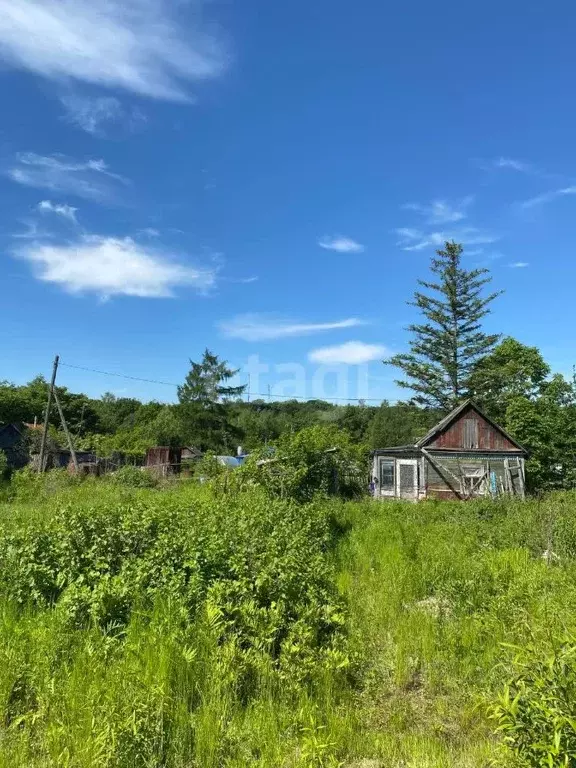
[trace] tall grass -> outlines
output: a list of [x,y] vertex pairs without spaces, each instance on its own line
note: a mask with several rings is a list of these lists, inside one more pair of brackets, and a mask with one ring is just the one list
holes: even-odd
[[378,768],[484,768],[493,762],[512,765],[512,752],[503,753],[489,713],[515,671],[513,643],[545,654],[559,636],[574,629],[576,610],[576,497],[561,493],[536,502],[425,503],[421,504],[319,501],[303,505],[271,498],[258,490],[229,494],[184,484],[162,489],[132,488],[96,480],[71,484],[61,475],[37,484],[33,495],[23,480],[11,503],[0,506],[0,768],[60,766],[67,768],[242,768],[250,766]]
[[[362,747],[355,756],[379,760],[382,766],[484,766],[494,760],[512,765],[512,754],[502,755],[487,710],[514,672],[514,651],[509,645],[537,647],[545,654],[559,637],[576,625],[576,497],[558,494],[541,501],[456,504],[429,502],[417,505],[395,503],[345,505],[340,514],[351,530],[338,549],[338,584],[349,605],[348,627],[352,646],[364,663],[356,706],[362,710]],[[557,558],[541,556],[552,548]]]

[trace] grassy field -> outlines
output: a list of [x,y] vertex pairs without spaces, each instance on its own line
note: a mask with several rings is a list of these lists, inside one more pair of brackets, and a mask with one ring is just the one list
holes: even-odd
[[[531,647],[527,665],[535,671],[573,628],[576,611],[576,497],[560,494],[529,502],[424,503],[420,504],[320,501],[305,505],[270,498],[259,490],[230,494],[189,483],[163,489],[131,488],[97,480],[72,485],[57,474],[41,482],[23,481],[15,486],[15,498],[0,506],[0,767],[203,768],[253,766],[378,768],[513,765],[512,752],[502,753],[503,737],[510,736],[519,719],[508,718],[504,684],[520,675],[514,646]],[[576,701],[565,688],[552,702],[559,746],[551,761],[522,751],[520,765],[571,766],[569,724],[560,721],[563,700]],[[526,692],[519,705],[529,742],[534,719]],[[570,656],[561,669],[563,681],[574,665]],[[541,694],[554,688],[554,671]],[[496,726],[509,723],[510,727],[495,735]],[[523,735],[514,731],[517,746]]]

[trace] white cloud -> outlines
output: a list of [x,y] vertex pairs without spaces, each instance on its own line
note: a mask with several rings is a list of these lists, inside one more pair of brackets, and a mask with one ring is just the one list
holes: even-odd
[[100,97],[92,98],[79,95],[75,93],[69,93],[61,97],[61,102],[65,108],[67,121],[94,136],[105,137],[107,132],[113,124],[127,132],[133,131],[146,120],[143,113],[136,108],[126,109],[116,97]]
[[397,244],[405,251],[417,251],[432,247],[442,247],[446,241],[453,240],[467,246],[481,245],[496,242],[498,237],[473,227],[467,227],[456,230],[425,232],[417,229],[409,228],[400,228],[396,229],[396,233],[400,238]]
[[76,213],[78,209],[67,204],[58,204],[48,200],[44,200],[39,203],[37,207],[40,212],[47,213],[53,213],[69,220],[77,224]]
[[513,170],[522,173],[534,173],[536,169],[531,164],[524,161],[506,157],[499,157],[492,162],[492,167],[496,168]]
[[353,327],[359,326],[365,323],[359,319],[353,318],[332,322],[316,323],[305,323],[273,318],[265,315],[251,314],[246,314],[221,322],[219,328],[223,335],[230,338],[237,338],[247,341],[265,341],[289,337],[303,336],[316,333]]
[[147,227],[140,230],[139,229],[139,233],[147,237],[151,238],[155,238],[159,237],[161,233],[158,229],[150,227]]
[[552,201],[560,197],[576,195],[576,186],[570,186],[568,187],[552,190],[524,201],[519,204],[522,209],[529,209]]
[[386,348],[381,345],[368,344],[358,341],[350,341],[339,345],[324,347],[313,350],[309,353],[308,358],[310,362],[322,364],[340,364],[357,365],[384,358],[388,353]]
[[511,268],[524,268],[529,266],[529,262],[525,262],[517,261],[519,262],[515,262],[508,265]]
[[61,155],[42,156],[31,152],[18,153],[15,165],[7,171],[7,175],[14,181],[23,185],[43,189],[48,189],[55,192],[74,194],[81,197],[97,200],[104,200],[111,196],[111,180],[127,183],[122,177],[111,172],[103,160],[76,161]]
[[119,88],[154,98],[177,100],[187,100],[186,84],[193,80],[203,80],[221,75],[226,66],[226,58],[221,41],[200,22],[199,2],[192,4],[192,12],[179,19],[188,4],[168,0],[30,0],[1,0],[0,55],[8,64],[54,80],[74,80],[111,88]]
[[71,293],[94,293],[103,298],[120,295],[150,298],[173,297],[175,288],[188,286],[201,290],[207,289],[215,284],[216,274],[214,270],[194,268],[174,261],[170,255],[160,250],[143,247],[131,239],[84,235],[75,242],[57,245],[36,242],[17,250],[14,255],[31,263],[37,279],[56,284]]
[[336,235],[334,236],[324,236],[318,241],[318,245],[323,248],[341,253],[359,253],[364,251],[364,246],[351,238],[340,235]]
[[468,216],[466,210],[472,203],[474,198],[470,195],[457,202],[450,203],[444,200],[437,200],[433,201],[428,205],[423,205],[416,203],[408,203],[402,207],[407,210],[412,210],[423,215],[429,224],[437,224],[454,223],[462,220]]

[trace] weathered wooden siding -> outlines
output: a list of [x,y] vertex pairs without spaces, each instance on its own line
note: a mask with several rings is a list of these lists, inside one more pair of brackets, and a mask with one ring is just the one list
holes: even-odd
[[428,448],[493,451],[508,451],[518,452],[518,448],[503,434],[482,417],[474,408],[469,407],[450,425],[442,432],[437,435],[426,447]]
[[473,466],[480,468],[487,467],[489,471],[496,474],[497,481],[505,482],[505,457],[497,457],[481,456],[473,455],[448,456],[442,455],[434,458],[440,466],[446,468],[445,479],[431,462],[426,461],[426,487],[429,494],[434,496],[434,492],[452,492],[451,484],[459,491],[459,486],[454,477],[460,478],[464,468]]

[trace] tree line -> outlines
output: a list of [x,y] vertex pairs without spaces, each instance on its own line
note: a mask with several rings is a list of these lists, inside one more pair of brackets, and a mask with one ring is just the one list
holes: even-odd
[[[396,382],[410,393],[405,402],[374,407],[365,405],[336,405],[321,400],[273,402],[260,399],[247,402],[242,399],[246,388],[229,384],[237,372],[208,349],[200,361],[190,361],[190,371],[177,391],[178,402],[170,405],[105,394],[97,400],[58,386],[58,395],[69,427],[78,449],[91,450],[104,457],[116,453],[140,457],[153,445],[190,446],[217,453],[235,453],[238,445],[249,451],[310,426],[323,425],[341,428],[354,442],[372,448],[411,444],[465,397],[473,397],[486,412],[530,451],[529,477],[532,488],[573,487],[576,483],[576,380],[551,371],[539,350],[515,339],[484,331],[483,321],[500,292],[487,292],[491,277],[487,269],[466,269],[461,245],[449,241],[431,260],[431,279],[421,280],[410,304],[417,308],[423,320],[409,326],[409,350],[383,362],[398,369],[403,376]],[[30,422],[43,417],[48,382],[41,375],[23,386],[0,382],[0,422]],[[50,436],[53,446],[65,445],[56,413],[51,415]]]

